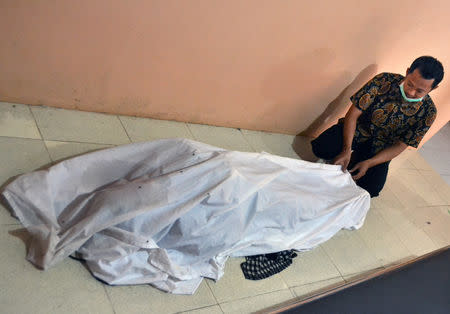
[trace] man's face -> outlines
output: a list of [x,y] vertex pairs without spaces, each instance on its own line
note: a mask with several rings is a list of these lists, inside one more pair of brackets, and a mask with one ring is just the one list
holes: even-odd
[[408,68],[407,74],[404,80],[404,91],[407,97],[410,98],[415,99],[424,97],[426,95],[433,89],[432,86],[434,79],[425,79],[421,76],[420,71],[416,69],[408,74],[409,70]]

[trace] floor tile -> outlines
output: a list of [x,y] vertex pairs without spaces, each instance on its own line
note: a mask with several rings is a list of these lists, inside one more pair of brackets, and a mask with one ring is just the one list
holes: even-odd
[[204,280],[194,295],[176,295],[164,292],[148,285],[120,286],[107,286],[106,289],[114,308],[116,314],[149,313],[175,313],[214,305],[218,304]]
[[[0,262],[1,268],[0,303],[6,313],[51,313],[58,312],[117,313],[171,313],[183,311],[187,313],[250,313],[296,297],[304,296],[328,286],[343,283],[343,278],[349,278],[391,263],[410,255],[422,255],[449,243],[450,197],[450,186],[445,183],[445,176],[441,176],[430,167],[430,160],[444,168],[449,165],[443,152],[450,151],[449,136],[434,136],[420,151],[408,149],[391,163],[390,174],[385,188],[379,197],[374,198],[364,226],[359,231],[342,231],[332,239],[312,251],[299,253],[292,265],[281,273],[261,281],[245,280],[239,265],[243,259],[232,258],[228,261],[224,277],[216,283],[206,279],[194,296],[182,296],[165,293],[150,286],[111,287],[102,284],[93,278],[79,262],[69,259],[45,272],[39,271],[25,260],[25,246],[19,238],[8,233],[20,228],[18,223],[0,203],[0,222],[3,231],[0,235]],[[34,170],[55,161],[102,148],[124,143],[174,137],[192,138],[212,145],[240,151],[263,151],[291,158],[298,158],[291,147],[293,136],[278,134],[140,118],[115,116],[50,108],[0,103],[0,185],[13,176]],[[35,118],[46,141],[41,141]],[[15,234],[26,238],[26,233],[18,230]],[[431,158],[421,152],[427,149]]]
[[314,138],[298,135],[294,137],[294,138],[290,144],[292,148],[296,153],[299,157],[300,159],[312,162],[316,162],[319,158],[315,155],[312,149],[311,142]]
[[0,102],[0,136],[17,137],[27,138],[34,139],[41,139],[40,134],[33,116],[28,106],[20,104],[16,104]]
[[[36,169],[51,163],[48,153],[42,140],[27,139],[21,138],[0,137],[0,192],[9,182],[13,180],[13,177]],[[20,223],[16,219],[12,217],[7,209],[6,201],[1,197],[0,210],[0,224],[16,224]]]
[[45,145],[46,145],[51,158],[54,161],[59,161],[64,159],[93,151],[111,147],[114,145],[101,144],[83,143],[70,142],[50,141],[45,141]]
[[119,116],[119,118],[124,126],[130,138],[133,142],[149,141],[152,140],[170,138],[181,138],[194,139],[187,126],[186,123],[171,121],[149,119],[133,117]]
[[434,170],[432,166],[423,158],[421,154],[418,151],[416,152],[410,156],[409,156],[408,160],[413,164],[416,169],[423,170]]
[[386,222],[390,225],[397,236],[410,253],[416,256],[422,255],[437,249],[438,247],[424,231],[417,226],[411,221],[407,210],[403,209],[389,208],[383,208],[378,210],[380,212]]
[[[424,150],[420,152],[421,157],[431,166],[428,168],[419,169],[426,170],[434,170],[439,173],[446,175],[450,175],[450,151],[437,150],[433,150]],[[450,146],[450,142],[448,145]]]
[[429,184],[444,201],[446,205],[450,205],[450,183],[446,182],[444,176],[440,176],[439,174],[434,171],[430,171],[420,170],[420,172],[425,179],[427,184]]
[[198,309],[193,309],[195,310],[181,312],[181,313],[186,314],[222,314],[223,312],[218,304],[213,306],[205,307]]
[[240,130],[233,128],[215,127],[207,125],[195,124],[187,124],[191,132],[196,140],[204,143],[219,147],[230,150],[243,151],[247,151],[249,152],[254,151],[250,145],[245,139]]
[[410,220],[418,227],[425,232],[438,247],[444,247],[450,244],[450,214],[447,212],[450,210],[450,206],[435,206],[429,207],[413,208],[409,209],[407,213]]
[[[422,146],[419,150],[420,155],[432,166],[435,171],[441,175],[445,175],[450,176],[450,162],[449,164],[450,156],[450,123],[447,123],[430,139]],[[423,170],[429,170],[428,168]],[[448,182],[450,185],[450,180]]]
[[242,299],[234,300],[229,302],[219,303],[224,313],[252,313],[256,311],[262,310],[268,307],[293,299],[295,297],[289,289],[282,290],[264,294]]
[[411,223],[404,223],[398,227],[395,231],[404,245],[406,246],[411,253],[417,256],[423,255],[439,248],[424,231],[417,227]]
[[438,132],[438,134],[440,134],[444,137],[448,139],[450,138],[450,122],[447,122]]
[[1,287],[0,300],[3,313],[114,313],[104,289],[104,285],[93,278],[80,262],[68,258],[59,264],[48,270],[42,271],[35,268],[32,264],[25,260],[25,246],[23,241],[29,242],[28,234],[22,229],[18,230],[17,226],[2,227],[0,234],[0,263],[1,267],[0,276]]
[[[369,270],[360,273],[348,275],[343,277],[345,282],[348,283],[352,283],[358,281],[367,279],[370,276],[376,273],[378,273],[385,270],[387,268],[381,267],[378,268]],[[399,262],[390,265],[396,265],[400,264],[405,261],[405,259],[404,259]],[[411,260],[415,258],[416,257],[410,257],[406,260]]]
[[399,169],[417,169],[414,164],[409,159],[413,157],[412,156],[416,154],[416,151],[409,149],[404,150],[399,156],[395,157],[390,163],[389,166],[389,170],[390,172],[394,172],[398,170]]
[[345,282],[342,277],[338,276],[340,277],[333,278],[304,285],[292,288],[291,289],[294,293],[295,295],[301,299],[302,299],[308,296],[325,290],[331,287],[334,287],[341,284],[344,284]]
[[450,123],[448,123],[443,127],[430,139],[422,146],[422,149],[426,151],[427,150],[441,150],[450,151]]
[[320,246],[310,251],[304,252],[297,252],[298,256],[293,261],[292,265],[280,273],[281,276],[289,287],[299,286],[306,284],[325,280],[331,278],[339,277],[341,275],[330,259]]
[[450,175],[441,175],[441,176],[448,185],[450,185]]
[[[386,207],[388,208],[393,207],[398,208],[403,207],[403,205],[398,198],[394,192],[389,188],[388,184],[385,185],[385,186],[378,197],[372,198],[371,199],[371,208],[379,208]],[[386,183],[389,183],[390,179],[388,177],[388,182]]]
[[425,178],[419,170],[407,169],[400,169],[393,175],[389,174],[386,185],[393,191],[404,207],[412,207],[434,205],[445,205],[445,201],[441,198],[435,189],[427,182]]
[[407,159],[400,160],[396,159],[395,159],[391,161],[389,166],[389,170],[391,173],[395,173],[397,170],[402,169],[417,169],[411,161]]
[[392,264],[405,259],[412,255],[402,243],[392,228],[384,219],[380,213],[373,209],[371,209],[366,217],[363,227],[356,231],[370,250],[378,259],[383,266]]
[[390,207],[392,208],[386,207],[382,207],[384,208],[377,208],[373,210],[377,212],[377,213],[381,215],[390,228],[390,230],[394,230],[396,226],[400,225],[403,223],[412,222],[408,219],[407,212],[407,208],[398,208]]
[[129,143],[130,141],[120,121],[117,116],[95,113],[75,111],[62,109],[58,109],[46,107],[38,107],[32,106],[31,109],[44,139],[46,140],[65,141],[84,142],[102,144],[122,144]]
[[8,179],[8,181],[14,176],[35,170],[45,165],[52,163],[43,141],[39,140],[19,138],[0,137],[0,186],[4,184]]
[[216,282],[209,280],[207,282],[211,289],[215,297],[219,303],[227,302],[235,299],[249,297],[271,292],[287,289],[288,287],[279,274],[275,275],[263,280],[254,281],[245,279],[239,264],[245,260],[242,258],[230,258],[226,263],[224,276]]
[[410,183],[405,181],[399,177],[395,175],[391,176],[389,175],[382,193],[387,189],[391,191],[394,196],[398,199],[398,203],[392,204],[386,203],[388,202],[383,202],[383,206],[378,205],[381,200],[375,200],[372,202],[377,208],[382,207],[393,207],[398,208],[402,207],[406,208],[412,206],[425,206],[429,205],[415,190]]
[[440,207],[436,207],[440,209],[441,213],[445,214],[446,216],[447,214],[450,215],[450,206],[438,206]]
[[343,230],[339,232],[339,234],[321,245],[339,271],[342,276],[353,274],[376,268],[381,266],[381,263],[356,232]]
[[299,159],[298,155],[294,151],[291,146],[294,136],[282,134],[262,132],[246,130],[242,130],[242,133],[247,141],[255,151],[260,152],[264,151],[273,154],[285,157]]
[[18,219],[14,218],[10,213],[8,205],[6,204],[6,200],[2,199],[4,198],[2,196],[0,199],[0,225],[15,225],[19,226],[21,225]]

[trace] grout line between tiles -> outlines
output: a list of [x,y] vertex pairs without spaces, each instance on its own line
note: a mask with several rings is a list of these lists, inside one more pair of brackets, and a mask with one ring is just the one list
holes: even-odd
[[33,118],[33,120],[35,124],[41,138],[41,140],[44,140],[43,136],[36,119],[34,114],[29,105],[26,105],[30,113]]
[[278,292],[288,290],[290,291],[290,287],[288,287],[284,289],[273,290],[273,291],[261,293],[245,297],[233,299],[221,302],[219,305],[221,304],[232,303],[230,302],[240,301],[253,298],[259,296],[267,295]]
[[430,239],[433,243],[435,245],[436,249],[440,249],[444,247],[445,247],[450,244],[450,243],[448,243],[442,246],[442,245],[437,243],[435,239],[433,239],[432,235],[427,232],[426,230],[422,229],[421,229]]
[[333,260],[327,252],[325,248],[320,245],[319,245],[320,247],[324,252],[333,265],[336,269],[340,275],[340,277],[344,280],[345,280],[340,270],[337,266]]
[[83,144],[98,145],[105,146],[109,146],[113,147],[119,145],[128,145],[126,144],[108,144],[100,143],[82,142],[70,141],[52,140],[44,140],[44,142],[51,142],[66,143]]
[[113,303],[107,290],[105,286],[106,285],[103,285],[103,289],[111,306],[113,313],[113,314],[117,314],[116,313]]
[[243,137],[245,141],[254,152],[258,152],[257,151],[255,148],[255,147],[252,146],[250,142],[246,137],[245,135],[239,127],[238,130]]
[[181,314],[190,312],[202,309],[205,309],[210,307],[217,306],[215,305],[219,306],[220,309],[223,314],[224,312],[220,306],[219,304],[214,304],[212,305],[202,306],[202,307],[190,309],[185,311],[179,311],[175,313],[180,314]]
[[10,136],[1,136],[0,134],[0,138],[16,139],[32,140],[37,141],[44,141],[46,140],[35,138],[20,137]]
[[39,133],[41,137],[41,141],[42,141],[47,152],[49,159],[53,162],[54,162],[53,158],[52,158],[47,146],[45,142],[45,140],[38,124],[34,114],[30,107],[28,106],[27,106],[34,120]]
[[[393,226],[387,222],[382,213],[378,213],[380,219],[382,220],[383,224],[389,228],[388,232],[392,232],[396,239],[402,245],[404,249],[408,252],[409,256],[413,255],[412,253],[403,242],[400,238],[400,235],[395,231]],[[379,258],[376,253],[376,251],[371,249],[369,245],[366,241],[364,237],[360,236],[359,236],[365,245],[380,263],[382,267],[386,267],[386,266],[383,262],[382,258]],[[408,219],[407,218],[407,222],[414,223]]]
[[370,269],[368,270],[355,273],[352,273],[345,276],[346,277],[349,279],[343,278],[345,283],[351,282],[354,281],[350,279],[355,279],[355,277],[357,277],[369,274],[385,269],[387,269],[387,266],[383,265],[382,266],[375,268]]
[[[394,230],[395,235],[397,236],[402,244],[411,254],[411,256],[415,256],[415,257],[427,254],[422,252],[419,254],[412,253],[409,249],[407,243],[404,242],[402,235],[397,232],[397,230]],[[437,247],[434,242],[423,229],[419,228],[419,227],[409,220],[408,219],[408,223],[410,223],[414,227],[419,230],[425,233],[426,237],[428,237],[432,242],[435,245],[435,249],[437,249]]]
[[194,140],[198,141],[200,140],[196,138],[192,130],[191,131],[189,124],[191,123],[186,123],[186,125],[188,129],[192,136],[193,136]]
[[82,142],[70,140],[63,140],[45,139],[37,139],[18,137],[4,136],[0,136],[0,138],[4,138],[19,139],[25,139],[29,140],[44,141],[42,142],[48,141],[65,143],[69,143],[86,144],[106,145],[114,146],[123,145],[127,145],[127,143],[119,144],[104,143],[92,142]]
[[290,287],[291,289],[307,286],[313,284],[319,283],[321,282],[325,282],[331,280],[340,278],[341,279],[345,281],[345,280],[342,276],[338,276],[336,277],[332,277],[316,281],[307,283],[305,284],[298,285]]
[[418,169],[419,172],[423,172],[427,173],[428,172],[432,172],[436,173],[440,175],[450,175],[450,174],[442,174],[437,170],[433,168],[434,169]]
[[[208,282],[208,281],[205,280],[205,284],[206,284],[209,290],[213,296],[215,301],[216,301],[217,306],[219,303],[216,296],[215,295]],[[211,280],[213,279],[209,279],[207,280]],[[223,313],[223,310],[222,311]]]
[[116,115],[115,115],[119,121],[123,128],[130,142],[130,143],[134,143],[133,142],[130,137],[121,119],[120,120],[120,116]]
[[[412,207],[415,208],[425,208],[434,207],[438,207],[449,206],[449,204],[445,204],[447,205],[432,205],[418,206]],[[408,209],[407,207],[406,209]]]
[[[383,220],[386,225],[390,227],[391,231],[393,231],[394,235],[397,237],[400,242],[410,255],[410,256],[414,256],[416,254],[414,254],[410,251],[408,247],[402,239],[402,236],[397,232],[396,228],[389,223],[382,214],[380,215],[379,215],[381,220]],[[413,222],[412,222],[406,217],[407,222],[408,222],[414,225]]]
[[222,312],[222,313],[226,313],[225,312],[220,303],[218,303],[218,305],[220,309]]
[[189,123],[185,122],[184,123],[189,133],[192,137],[193,139],[197,140],[194,135],[190,128],[189,127]]
[[283,276],[279,275],[279,276],[282,281],[286,286],[286,287],[290,288],[289,284],[284,280]]

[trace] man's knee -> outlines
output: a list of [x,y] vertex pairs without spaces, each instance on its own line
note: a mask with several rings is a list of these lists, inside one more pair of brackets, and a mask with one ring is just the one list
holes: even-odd
[[315,156],[323,159],[328,160],[333,158],[330,153],[325,150],[324,147],[321,142],[316,139],[312,141],[311,140],[311,144],[312,150]]
[[379,187],[373,188],[375,187],[363,188],[369,193],[371,198],[378,197],[383,187],[383,186]]
[[356,182],[358,186],[364,189],[370,194],[371,198],[379,196],[379,195],[383,188],[386,182],[388,170],[389,162],[387,162],[376,166],[370,169],[361,179]]
[[313,153],[319,158],[324,158],[322,159],[330,160],[337,156],[341,152],[343,143],[342,126],[340,125],[335,125],[326,130],[315,139],[311,143]]
[[364,189],[370,194],[371,198],[379,196],[379,194],[383,188],[385,182],[371,182],[368,180],[364,180],[360,179],[355,183],[359,186]]

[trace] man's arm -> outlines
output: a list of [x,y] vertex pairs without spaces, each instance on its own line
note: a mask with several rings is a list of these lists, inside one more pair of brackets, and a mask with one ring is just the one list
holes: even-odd
[[400,141],[389,147],[384,149],[376,154],[375,156],[371,158],[358,163],[349,171],[352,172],[359,170],[358,173],[352,176],[354,180],[357,180],[364,176],[368,169],[379,164],[386,162],[391,160],[397,156],[406,149],[408,145]]
[[336,165],[341,165],[343,171],[345,171],[350,161],[352,150],[352,143],[355,133],[357,120],[362,113],[362,111],[352,104],[345,117],[344,123],[343,136],[343,145],[342,152],[335,158],[333,163]]

